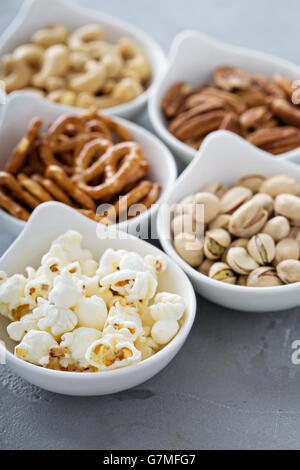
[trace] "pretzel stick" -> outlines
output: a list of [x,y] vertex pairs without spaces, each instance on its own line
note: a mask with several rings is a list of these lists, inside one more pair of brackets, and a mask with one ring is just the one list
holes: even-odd
[[67,194],[84,208],[96,210],[96,205],[93,199],[82,191],[74,184],[60,166],[50,165],[46,170],[46,177],[50,179],[55,181],[63,190],[67,192]]
[[71,199],[68,196],[55,182],[47,178],[45,178],[38,174],[35,174],[31,176],[33,180],[38,183],[46,189],[54,198],[56,200],[66,204],[66,205],[73,206]]
[[53,199],[49,193],[41,186],[30,178],[25,175],[21,173],[19,173],[17,177],[21,185],[30,193],[36,197],[39,201],[44,202],[53,201]]
[[0,172],[0,186],[5,188],[12,194],[21,202],[25,204],[32,209],[36,208],[41,202],[33,196],[31,194],[24,190],[15,177],[11,174],[7,172]]
[[29,219],[30,215],[31,214],[27,211],[8,196],[0,190],[0,206],[3,208],[13,216],[21,220],[26,221]]
[[26,159],[29,150],[31,146],[37,137],[39,133],[42,123],[41,119],[35,117],[31,122],[29,128],[25,137],[23,137],[16,147],[9,159],[6,165],[5,169],[6,171],[15,175],[22,167]]

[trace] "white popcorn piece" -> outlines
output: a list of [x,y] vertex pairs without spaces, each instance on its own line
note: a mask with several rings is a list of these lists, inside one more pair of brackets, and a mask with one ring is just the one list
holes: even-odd
[[5,272],[4,271],[0,271],[0,285],[2,284],[7,280],[7,276]]
[[52,281],[60,274],[64,267],[59,258],[51,257],[47,258],[46,258],[44,262],[40,267],[37,272],[37,274],[35,277],[41,276],[48,279]]
[[157,275],[166,271],[168,266],[166,258],[160,256],[146,255],[144,258],[144,262],[145,262],[148,268],[153,275]]
[[59,260],[59,264],[65,267],[71,262],[67,254],[60,245],[53,242],[50,248],[48,253],[47,253],[42,257],[41,266],[48,265],[54,259]]
[[30,309],[29,305],[25,298],[25,294],[26,278],[22,275],[16,274],[10,277],[7,277],[1,282],[0,287],[0,313],[4,316],[12,320],[14,320],[19,317],[23,314],[29,313]]
[[113,291],[120,295],[128,297],[129,302],[147,299],[151,299],[155,294],[156,289],[158,284],[156,279],[148,272],[137,272],[132,270],[126,269],[128,270],[121,270],[111,274],[101,279],[101,284],[105,287],[109,288]]
[[88,368],[89,364],[85,357],[88,348],[96,341],[101,338],[101,332],[94,328],[81,327],[76,329],[71,333],[67,333],[62,336],[62,340],[60,344],[60,348],[66,348],[68,352],[68,358],[61,358],[60,361],[61,366],[67,368],[70,363],[75,365],[76,369],[84,369]]
[[107,334],[92,344],[88,349],[86,353],[86,358],[87,362],[101,371],[106,371],[124,367],[140,362],[141,358],[141,352],[137,349],[135,347],[133,343],[122,335],[118,334]]
[[142,356],[142,360],[144,360],[150,357],[155,354],[158,350],[159,349],[159,345],[154,341],[152,337],[148,337],[145,335],[146,336],[142,336],[138,337],[135,343],[135,347],[140,351]]
[[47,366],[49,362],[50,358],[50,352],[52,348],[58,347],[58,344],[52,336],[47,332],[40,331],[34,330],[30,330],[24,337],[21,343],[15,347],[15,355],[19,358],[28,362],[38,365],[43,366]]
[[184,299],[179,295],[166,292],[162,292],[157,294],[154,300],[154,304],[150,308],[150,313],[154,321],[163,320],[174,320],[178,321],[182,317],[184,313],[186,308]]
[[104,329],[103,334],[115,334],[117,333],[129,338],[131,341],[135,341],[137,337],[144,333],[141,319],[135,306],[122,305],[119,301],[113,306],[111,307]]
[[110,248],[104,252],[104,253],[101,258],[99,263],[99,267],[96,274],[97,274],[100,279],[116,271],[120,267],[120,263],[123,257],[127,252],[124,250],[114,250]]
[[46,278],[46,277],[41,276],[31,280],[27,282],[25,289],[25,297],[28,301],[32,307],[34,307],[39,297],[43,298],[47,300],[49,296],[49,294],[52,288],[52,282],[51,280]]
[[125,253],[120,262],[120,270],[127,270],[139,271],[143,272],[148,270],[148,266],[147,265],[139,254],[133,252],[132,252]]
[[17,342],[21,341],[27,332],[28,333],[30,330],[37,329],[37,321],[33,316],[33,314],[27,314],[22,317],[19,321],[17,321],[10,323],[7,327],[7,332],[11,339]]
[[179,329],[179,325],[177,321],[175,320],[158,320],[153,326],[151,332],[152,339],[158,344],[161,345],[167,344],[177,333]]
[[78,326],[85,327],[94,328],[99,330],[103,329],[105,322],[107,318],[107,309],[105,301],[100,297],[94,295],[94,296],[88,298],[84,297],[81,299],[75,308],[74,311],[78,319]]
[[88,260],[93,259],[91,252],[87,249],[83,249],[81,245],[83,236],[78,232],[73,230],[69,230],[64,234],[60,236],[56,239],[54,243],[61,246],[61,247],[68,258],[70,263],[77,261],[81,263]]
[[66,308],[60,308],[41,298],[38,298],[38,307],[33,310],[33,318],[37,320],[37,324],[39,329],[43,331],[47,331],[52,332],[53,336],[58,337],[65,333],[73,330],[76,326],[78,322],[77,317],[73,311]]
[[88,276],[88,277],[92,277],[95,276],[98,268],[98,264],[95,260],[91,259],[87,259],[89,260],[86,260],[81,263],[82,265],[82,274]]
[[49,299],[51,303],[60,308],[64,308],[68,309],[76,306],[78,303],[82,295],[80,287],[77,282],[72,276],[67,269],[64,269],[60,275],[55,278],[52,291],[50,292]]

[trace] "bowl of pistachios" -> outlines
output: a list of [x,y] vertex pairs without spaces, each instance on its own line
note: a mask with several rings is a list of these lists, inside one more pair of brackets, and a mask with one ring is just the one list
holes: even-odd
[[168,200],[160,209],[158,217],[158,231],[162,245],[166,252],[175,259],[190,277],[196,290],[206,298],[226,307],[247,311],[275,311],[294,307],[300,304],[300,168],[293,163],[284,160],[270,159],[267,153],[252,146],[241,138],[225,131],[219,131],[207,137],[191,165],[184,171],[168,196]]

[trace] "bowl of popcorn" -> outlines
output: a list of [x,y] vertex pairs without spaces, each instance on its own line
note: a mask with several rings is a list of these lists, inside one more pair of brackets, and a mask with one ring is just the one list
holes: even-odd
[[195,293],[186,275],[169,257],[147,242],[122,232],[111,229],[96,228],[92,221],[61,203],[46,203],[36,209],[23,232],[0,260],[0,338],[7,347],[6,356],[8,365],[29,382],[51,391],[73,395],[102,395],[127,389],[147,380],[164,368],[181,348],[188,335],[194,321],[196,306]]
[[0,52],[0,78],[4,83],[7,93],[11,93],[17,90],[26,90],[64,107],[72,106],[86,108],[94,107],[122,117],[133,117],[142,109],[165,64],[165,57],[159,45],[140,30],[122,21],[95,11],[89,10],[63,0],[54,0],[50,3],[33,0],[29,0],[24,3],[17,16],[2,36]]
[[0,163],[0,220],[8,231],[17,234],[23,229],[32,211],[40,204],[51,201],[59,201],[75,209],[84,215],[96,221],[108,225],[118,224],[119,228],[126,230],[133,234],[139,233],[147,228],[155,219],[159,203],[176,179],[177,171],[173,156],[165,145],[149,132],[128,121],[100,114],[95,110],[63,114],[60,108],[49,102],[27,93],[19,92],[10,96],[4,110],[0,124],[0,137],[2,144]]
[[268,154],[229,132],[220,131],[206,138],[199,152],[191,164],[178,179],[165,204],[160,208],[157,222],[160,239],[164,249],[189,275],[197,291],[210,300],[230,308],[248,311],[274,311],[299,306],[300,266],[300,170],[297,165],[283,160],[270,160]]
[[227,130],[236,134],[269,153],[281,157],[292,157],[298,154],[296,150],[300,145],[300,128],[299,93],[296,81],[300,73],[299,67],[282,59],[270,55],[225,44],[196,31],[184,31],[176,37],[171,48],[169,64],[149,103],[149,111],[152,123],[157,133],[172,149],[180,159],[187,163],[191,161],[208,133],[219,130]]

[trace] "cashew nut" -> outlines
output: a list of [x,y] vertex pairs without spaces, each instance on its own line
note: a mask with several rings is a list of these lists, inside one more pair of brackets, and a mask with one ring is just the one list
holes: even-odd
[[34,44],[24,44],[15,49],[13,53],[13,57],[17,59],[23,60],[29,64],[33,66],[38,66],[42,63],[44,55],[44,50],[41,46]]
[[63,90],[57,90],[53,91],[46,96],[46,98],[53,102],[58,103],[60,103],[69,106],[74,106],[76,101],[76,94],[70,90],[66,90],[62,89]]
[[86,63],[90,58],[88,54],[86,52],[82,51],[71,51],[69,57],[69,64],[72,71],[78,72],[82,72],[84,69]]
[[69,82],[70,88],[74,91],[78,93],[85,91],[87,91],[92,94],[98,93],[102,88],[104,84],[106,79],[106,75],[105,68],[101,63],[94,61],[88,61],[85,68],[85,73],[79,74],[73,78]]
[[125,76],[130,76],[137,77],[143,81],[149,78],[151,73],[150,66],[146,58],[140,49],[129,39],[125,38],[119,42],[119,49],[121,54],[125,60],[125,64],[123,74]]
[[2,62],[4,73],[2,80],[4,81],[6,92],[9,93],[15,90],[24,88],[30,85],[33,73],[31,68],[25,61],[17,59],[11,55],[7,55],[3,57]]
[[43,88],[48,78],[53,76],[55,77],[64,76],[68,69],[69,64],[68,59],[69,56],[67,47],[61,44],[49,47],[45,52],[44,60],[43,65],[40,72],[33,77],[33,85],[39,87]]
[[59,24],[55,24],[44,29],[39,30],[33,34],[32,38],[32,42],[46,48],[52,46],[56,44],[61,44],[66,43],[69,33],[67,28],[63,25]]
[[103,30],[97,25],[93,24],[89,24],[81,27],[74,31],[70,36],[68,40],[68,44],[71,49],[80,50],[84,50],[87,43],[92,41],[101,40],[103,36]]
[[127,102],[132,100],[136,98],[143,93],[144,90],[142,86],[138,81],[133,78],[128,77],[121,80],[115,87],[113,91],[112,96],[114,99],[119,100],[122,102]]

